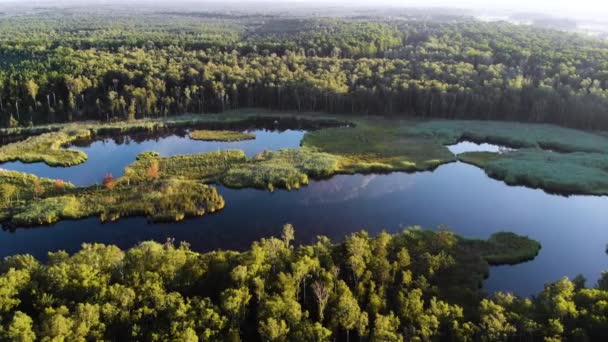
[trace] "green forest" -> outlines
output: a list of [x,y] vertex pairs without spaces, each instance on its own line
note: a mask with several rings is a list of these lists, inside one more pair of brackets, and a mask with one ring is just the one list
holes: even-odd
[[[574,33],[504,22],[482,22],[465,16],[439,19],[359,16],[336,18],[201,12],[56,11],[39,8],[14,17],[0,12],[0,223],[6,235],[60,228],[42,226],[95,217],[108,224],[130,217],[143,217],[150,228],[204,216],[208,220],[241,200],[234,193],[282,195],[335,176],[377,176],[392,173],[429,173],[449,164],[480,168],[501,186],[540,189],[548,193],[598,198],[608,193],[608,42]],[[86,242],[73,254],[60,243],[70,231],[58,232],[57,247],[43,257],[14,253],[0,260],[0,341],[278,341],[392,341],[602,341],[608,336],[608,271],[588,285],[583,276],[548,281],[543,290],[527,298],[510,293],[487,293],[483,287],[492,266],[510,266],[534,260],[541,251],[541,243],[519,233],[483,231],[484,240],[461,236],[444,227],[424,229],[399,223],[399,228],[376,234],[351,229],[334,241],[324,236],[298,240],[293,225],[287,224],[273,237],[247,239],[248,248],[224,250],[219,236],[217,249],[191,248],[187,239],[143,238],[129,245]],[[111,146],[110,137],[134,144],[157,139],[153,149],[132,155],[122,174],[108,174],[86,186],[12,169],[16,166],[74,167],[87,163],[96,151],[79,148],[97,142]],[[249,155],[239,143],[255,142],[261,134],[290,131],[302,134],[295,147],[273,149],[271,143],[261,152]],[[217,150],[172,154],[161,148],[159,140],[181,134],[198,143],[217,143]],[[463,142],[495,143],[504,150],[455,153],[447,147]],[[545,197],[525,197],[543,215]],[[532,222],[549,231],[560,216]],[[450,209],[425,208],[431,214]],[[193,235],[209,234],[197,226]]]
[[444,229],[435,232],[414,227],[393,235],[385,233],[372,237],[363,231],[347,236],[343,243],[333,244],[327,237],[319,237],[313,245],[294,245],[295,227],[285,224],[280,238],[269,238],[254,242],[249,250],[242,252],[220,251],[197,254],[186,244],[146,242],[126,251],[100,244],[84,244],[79,252],[72,255],[62,252],[49,253],[46,263],[27,255],[8,256],[0,265],[0,336],[7,341],[84,341],[100,340],[193,341],[469,341],[560,341],[567,338],[576,341],[599,341],[608,334],[608,272],[591,288],[586,288],[582,276],[570,281],[566,278],[547,285],[543,291],[531,299],[523,299],[503,292],[487,298],[479,288],[490,265],[511,264],[534,258],[541,246],[535,241],[509,233],[496,233],[488,241],[464,239]]
[[340,113],[390,114],[408,116],[528,121],[595,129],[608,127],[608,43],[576,34],[505,23],[485,23],[469,19],[439,21],[365,18],[339,19],[326,18],[304,19],[264,15],[241,15],[193,13],[159,13],[146,15],[71,13],[52,12],[4,18],[0,23],[0,116],[5,127],[91,119],[108,121],[167,116],[177,113],[205,113],[247,107]]

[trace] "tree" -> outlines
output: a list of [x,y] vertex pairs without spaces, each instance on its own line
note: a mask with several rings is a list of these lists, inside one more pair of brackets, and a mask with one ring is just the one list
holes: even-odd
[[36,98],[38,94],[39,88],[38,84],[36,84],[33,80],[29,79],[25,84],[26,90],[28,94],[31,98],[33,102],[36,109],[37,109],[37,103]]
[[398,318],[390,311],[389,315],[385,315],[377,314],[374,321],[374,326],[372,331],[371,340],[373,342],[382,342],[386,341],[399,342],[403,341],[403,336],[399,333],[399,329],[400,323]]
[[26,314],[20,311],[16,311],[8,327],[7,331],[6,336],[10,341],[19,342],[32,342],[36,340],[36,335],[33,330],[33,320]]
[[105,189],[111,190],[115,187],[116,183],[116,181],[112,175],[110,174],[108,174],[104,176],[102,184]]
[[135,99],[131,99],[129,103],[127,121],[134,121],[135,119],[136,112]]
[[358,327],[361,317],[361,311],[357,301],[348,287],[345,282],[340,280],[338,283],[337,291],[335,301],[332,305],[332,320],[334,321],[334,325],[343,329],[346,331],[347,341],[349,341],[349,337],[350,331]]
[[480,306],[480,311],[481,319],[480,326],[482,334],[482,339],[485,341],[505,341],[512,334],[516,332],[516,329],[508,321],[505,315],[505,309],[501,306],[487,299],[482,299]]
[[159,164],[157,160],[152,160],[147,170],[147,176],[149,180],[158,180],[160,176],[159,168]]
[[61,192],[65,190],[65,182],[62,180],[61,180],[58,179],[53,181],[53,189],[57,192]]
[[324,318],[324,311],[330,296],[330,288],[325,282],[321,281],[315,281],[312,285],[313,293],[316,301],[318,305],[319,322],[323,322]]
[[270,341],[277,342],[288,341],[288,337],[289,329],[286,322],[283,320],[277,320],[271,317],[259,323],[259,332],[261,337],[263,341]]
[[45,189],[38,178],[35,178],[33,182],[33,191],[35,196],[40,196],[44,194],[46,190]]
[[289,247],[290,242],[294,240],[295,235],[295,231],[293,225],[289,224],[285,224],[283,227],[282,234],[282,238],[285,243],[286,246]]
[[359,277],[361,277],[365,271],[368,261],[371,256],[371,249],[369,245],[369,238],[367,233],[356,233],[347,238],[345,245],[347,256],[347,263],[352,271],[354,284],[356,284]]
[[232,324],[233,326],[237,326],[241,318],[244,314],[247,306],[251,297],[248,288],[244,288],[234,289],[228,289],[222,292],[222,306],[231,318]]

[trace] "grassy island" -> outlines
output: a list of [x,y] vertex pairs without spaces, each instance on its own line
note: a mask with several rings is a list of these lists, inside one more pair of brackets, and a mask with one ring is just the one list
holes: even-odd
[[84,188],[76,188],[59,180],[40,179],[32,175],[2,171],[0,175],[0,220],[9,226],[30,226],[51,224],[63,219],[76,219],[97,216],[103,221],[113,221],[125,216],[146,216],[153,221],[180,221],[186,217],[199,216],[221,210],[224,206],[224,201],[215,188],[195,181],[175,179],[151,180],[146,182],[129,184],[123,181],[107,178],[103,185]]
[[195,130],[190,133],[190,138],[195,140],[208,141],[231,142],[249,140],[253,140],[256,138],[255,134],[235,131],[217,130]]
[[84,152],[77,150],[64,149],[63,146],[75,140],[90,137],[90,130],[77,130],[65,129],[58,132],[52,132],[30,137],[23,141],[18,142],[2,146],[0,146],[0,163],[12,161],[19,161],[27,163],[43,162],[51,166],[61,166],[65,167],[80,164],[87,160],[87,156]]

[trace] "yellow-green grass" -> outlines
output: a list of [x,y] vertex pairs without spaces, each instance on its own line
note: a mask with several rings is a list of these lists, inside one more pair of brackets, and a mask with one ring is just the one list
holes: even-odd
[[416,171],[432,170],[442,164],[454,161],[454,157],[446,147],[439,144],[432,138],[410,134],[405,128],[413,123],[409,121],[386,120],[381,118],[366,119],[356,118],[354,127],[331,128],[307,133],[304,138],[302,144],[305,147],[340,157],[339,171],[343,173],[355,173],[405,171],[411,172]]
[[195,140],[208,141],[231,142],[249,140],[253,140],[257,137],[252,133],[246,133],[237,131],[217,130],[195,130],[190,133],[190,138]]
[[435,138],[441,143],[446,145],[453,144],[463,140],[492,143],[518,148],[540,148],[563,152],[591,152],[608,153],[608,138],[605,134],[560,127],[556,125],[493,121],[447,120],[433,120],[416,123],[407,129],[411,133]]
[[[511,184],[525,185],[563,193],[608,194],[608,154],[585,152],[562,154],[541,150],[538,146],[560,150],[578,149],[587,151],[603,149],[603,135],[560,128],[555,126],[471,121],[432,121],[392,120],[351,115],[349,126],[328,128],[307,132],[300,148],[262,153],[249,159],[243,151],[233,150],[167,157],[151,152],[141,153],[135,162],[127,168],[114,189],[74,188],[70,185],[60,191],[51,188],[53,180],[38,181],[46,188],[41,195],[34,193],[33,179],[18,186],[21,196],[17,203],[12,195],[11,206],[0,207],[0,220],[18,224],[34,224],[51,223],[64,218],[99,216],[105,221],[128,215],[145,215],[155,219],[175,220],[223,207],[223,200],[217,200],[215,189],[208,188],[202,183],[216,183],[235,188],[251,187],[272,190],[276,188],[296,189],[313,179],[326,178],[336,174],[430,170],[456,159],[443,144],[464,139],[494,142],[514,146],[535,146],[506,154],[484,153],[468,153],[457,156],[460,160],[483,168],[491,176]],[[34,156],[54,165],[61,164],[59,157],[71,152],[59,148],[67,141],[100,133],[135,130],[152,130],[170,125],[192,128],[203,122],[211,129],[231,128],[235,125],[275,124],[280,123],[326,127],[347,121],[338,116],[270,113],[239,111],[220,115],[175,117],[167,120],[145,120],[127,123],[97,124],[86,123],[65,126],[61,131],[45,133],[22,142],[1,147],[16,156],[19,145],[25,150],[20,155]],[[166,193],[178,188],[184,190],[181,198]],[[184,205],[177,208],[163,197]],[[550,134],[561,134],[561,139],[551,138]],[[208,134],[233,134],[214,131]],[[191,189],[198,189],[199,195],[192,193]],[[75,159],[65,158],[63,164]]]
[[517,151],[501,154],[486,152],[475,152],[465,153],[458,156],[459,160],[482,168],[490,177],[501,180],[510,185],[523,185],[529,187],[542,189],[552,193],[573,194],[608,195],[608,155],[604,154],[579,152],[566,154],[549,152],[538,149],[524,149]]
[[129,183],[146,182],[151,179],[150,171],[153,167],[157,167],[159,179],[176,178],[196,180],[204,182],[217,182],[227,170],[235,165],[246,163],[249,160],[244,152],[239,150],[227,150],[225,151],[217,151],[199,154],[187,155],[180,155],[168,157],[161,157],[158,153],[152,152],[145,152],[139,155],[136,161],[125,169],[125,174],[120,180],[121,183]]
[[44,178],[40,178],[34,175],[14,171],[0,170],[0,222],[7,220],[11,215],[10,213],[13,208],[27,203],[35,198],[50,195],[60,195],[64,193],[68,190],[75,189],[72,184],[61,181],[53,180]]
[[64,149],[62,146],[77,139],[85,138],[90,136],[90,130],[66,130],[58,132],[52,132],[34,136],[22,141],[0,146],[0,163],[15,161],[19,161],[27,163],[43,162],[51,166],[61,166],[66,167],[81,164],[87,160],[87,155],[83,152],[78,150]]
[[323,178],[328,177],[338,172],[339,158],[330,154],[317,152],[304,148],[302,149],[287,149],[274,152],[266,151],[250,159],[245,163],[231,165],[221,178],[222,183],[229,187],[240,188],[250,187],[265,188],[271,191],[276,188],[297,189],[302,185],[308,184],[310,178]]
[[9,225],[20,226],[27,226],[51,224],[63,219],[79,219],[98,215],[102,221],[113,221],[126,216],[146,216],[153,221],[180,221],[186,217],[199,216],[222,209],[224,205],[224,201],[215,188],[195,181],[168,179],[169,180],[156,181],[127,186],[119,185],[111,189],[95,187],[66,190],[63,194],[50,195],[46,197],[36,198],[19,205],[14,205],[9,208],[5,220]]
[[325,178],[337,173],[339,157],[302,148],[304,149],[288,149],[277,151],[266,151],[249,159],[242,150],[231,150],[189,155],[181,155],[169,157],[161,157],[155,152],[144,152],[137,157],[137,161],[126,168],[125,176],[118,181],[122,183],[133,183],[150,181],[150,170],[155,167],[158,169],[158,177],[161,179],[178,177],[184,179],[190,179],[205,182],[217,182],[233,188],[241,188],[252,187],[272,190],[276,188],[296,189],[308,183],[309,177],[316,178]]

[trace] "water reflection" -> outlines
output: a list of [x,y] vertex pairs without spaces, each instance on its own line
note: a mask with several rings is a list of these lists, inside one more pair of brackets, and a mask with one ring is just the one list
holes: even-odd
[[70,252],[77,251],[83,242],[99,242],[127,248],[146,240],[166,241],[167,236],[190,242],[194,250],[203,251],[214,249],[246,249],[256,239],[280,234],[281,225],[288,222],[295,224],[297,240],[301,243],[313,243],[317,235],[326,235],[338,241],[351,232],[365,229],[374,235],[384,229],[390,232],[400,231],[405,226],[416,225],[431,228],[444,224],[463,236],[474,238],[486,238],[496,231],[512,231],[541,241],[543,248],[535,261],[515,266],[493,268],[486,286],[488,291],[505,290],[527,295],[540,291],[545,283],[566,276],[573,277],[581,273],[593,284],[602,271],[608,268],[608,258],[605,254],[605,246],[608,241],[608,197],[594,197],[582,196],[562,197],[523,187],[511,187],[487,177],[481,169],[461,163],[452,163],[441,167],[433,173],[338,176],[331,179],[312,183],[298,191],[277,191],[273,193],[253,189],[238,190],[219,188],[227,203],[226,208],[217,214],[173,224],[148,225],[143,218],[126,219],[114,224],[102,225],[95,219],[59,223],[51,228],[19,229],[14,233],[0,232],[0,257],[17,253],[28,253],[44,258],[48,250],[64,249]]
[[483,152],[504,153],[509,152],[514,150],[514,149],[504,146],[486,143],[479,143],[468,141],[463,141],[453,145],[446,146],[453,154],[457,155],[462,153],[471,152]]
[[413,186],[416,178],[418,174],[405,174],[396,173],[385,175],[339,175],[330,179],[311,183],[308,187],[298,199],[299,202],[304,205],[310,205],[316,203],[337,203],[344,202],[358,198],[364,198],[371,199],[385,195],[393,192],[404,191]]

